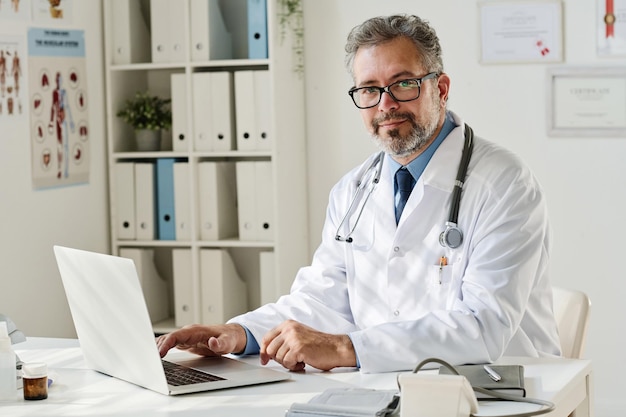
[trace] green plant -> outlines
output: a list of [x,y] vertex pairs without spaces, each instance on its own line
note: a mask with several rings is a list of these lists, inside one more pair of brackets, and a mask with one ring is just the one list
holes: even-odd
[[121,118],[136,130],[146,129],[155,130],[163,130],[168,129],[171,125],[171,110],[170,106],[171,100],[152,95],[147,91],[138,91],[132,99],[127,99],[123,107],[117,112],[117,116]]
[[288,30],[292,32],[293,66],[293,71],[301,77],[304,72],[304,35],[303,12],[302,0],[279,0],[277,16],[278,17],[281,37],[281,43],[286,39]]

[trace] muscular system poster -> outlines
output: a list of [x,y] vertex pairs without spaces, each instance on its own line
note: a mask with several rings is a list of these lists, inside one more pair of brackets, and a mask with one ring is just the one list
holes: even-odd
[[33,186],[37,189],[89,182],[89,134],[84,32],[79,30],[30,28],[28,34],[29,77],[30,137],[31,142]]

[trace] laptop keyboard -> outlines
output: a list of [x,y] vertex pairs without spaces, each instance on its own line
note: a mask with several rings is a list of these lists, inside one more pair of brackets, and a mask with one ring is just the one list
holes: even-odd
[[175,386],[180,386],[224,380],[226,379],[224,378],[181,365],[166,361],[162,361],[166,377],[168,384]]

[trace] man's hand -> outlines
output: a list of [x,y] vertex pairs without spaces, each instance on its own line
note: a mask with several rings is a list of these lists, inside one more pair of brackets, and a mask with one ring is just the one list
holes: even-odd
[[340,366],[352,367],[356,366],[356,355],[350,338],[346,335],[335,335],[320,332],[295,321],[288,320],[268,332],[263,338],[260,348],[260,358],[263,365],[268,363],[271,358],[293,372],[303,370],[306,364],[321,370],[328,370]]
[[210,326],[200,325],[191,325],[187,326],[168,334],[160,336],[156,339],[157,346],[161,357],[165,356],[169,350],[175,347],[179,349],[186,350],[192,353],[204,356],[219,356],[224,354],[240,352],[244,350],[246,345],[246,333],[242,326],[235,324],[227,324],[225,325]]

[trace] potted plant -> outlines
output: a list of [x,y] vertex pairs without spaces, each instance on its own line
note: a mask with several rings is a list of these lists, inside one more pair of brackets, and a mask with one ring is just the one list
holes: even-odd
[[149,151],[160,150],[161,130],[166,130],[170,128],[172,115],[170,106],[171,100],[152,95],[147,91],[138,91],[133,98],[126,100],[124,105],[116,114],[134,128],[137,142],[137,150],[142,151]]

